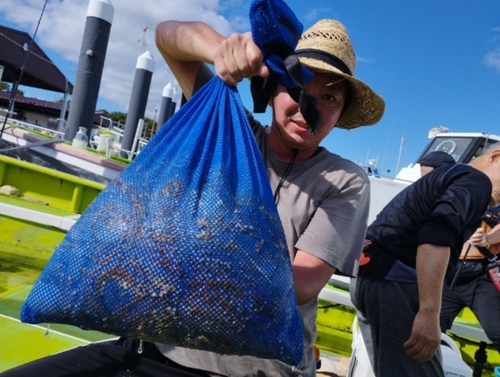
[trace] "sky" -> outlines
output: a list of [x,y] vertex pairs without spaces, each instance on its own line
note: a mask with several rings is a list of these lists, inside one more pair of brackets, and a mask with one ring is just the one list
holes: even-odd
[[[322,18],[337,19],[345,25],[355,49],[357,58],[355,76],[366,83],[386,100],[386,112],[377,125],[350,130],[334,129],[321,144],[333,152],[361,165],[374,157],[381,172],[392,177],[397,170],[415,161],[429,141],[428,134],[431,128],[442,126],[453,132],[480,132],[500,135],[500,0],[491,0],[288,0],[288,4],[306,29]],[[145,115],[152,118],[160,105],[163,87],[176,82],[154,44],[154,29],[159,22],[167,19],[204,21],[226,36],[234,32],[248,32],[250,0],[110,0],[114,8],[114,15],[96,109],[127,112],[138,57],[147,50],[154,56],[154,71]],[[26,32],[32,36],[40,19],[35,40],[68,79],[74,84],[89,1],[83,0],[49,0],[41,18],[45,0],[0,0],[0,24]],[[63,94],[22,87],[26,95],[51,101],[61,99]],[[250,110],[253,106],[247,82],[243,82],[238,88],[245,106]],[[265,124],[270,122],[270,112],[256,116]]]

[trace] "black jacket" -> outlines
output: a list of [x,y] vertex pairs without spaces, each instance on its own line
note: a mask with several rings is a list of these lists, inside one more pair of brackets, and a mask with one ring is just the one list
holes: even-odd
[[378,215],[367,231],[367,238],[373,241],[382,250],[386,257],[393,258],[410,267],[415,267],[417,248],[420,244],[428,243],[451,248],[450,267],[454,266],[464,243],[480,225],[482,216],[487,208],[491,196],[492,188],[491,182],[487,176],[471,166],[462,164],[457,164],[452,166],[442,166],[427,174],[398,194]]

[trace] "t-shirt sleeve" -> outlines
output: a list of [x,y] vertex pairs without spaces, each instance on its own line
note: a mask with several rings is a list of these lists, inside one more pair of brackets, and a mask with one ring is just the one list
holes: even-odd
[[[311,219],[307,227],[296,243],[297,248],[321,259],[333,266],[342,274],[353,276],[357,273],[358,263],[366,233],[367,221],[369,209],[370,191],[368,178],[360,168],[353,164],[345,169],[336,170],[336,181],[323,183],[329,187]],[[345,159],[344,163],[352,164]]]

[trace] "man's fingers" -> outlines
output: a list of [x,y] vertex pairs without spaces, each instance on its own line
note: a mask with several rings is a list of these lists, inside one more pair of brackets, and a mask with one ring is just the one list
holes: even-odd
[[259,66],[258,74],[260,77],[267,78],[269,75],[269,69],[266,64],[261,64],[260,68]]
[[263,55],[259,48],[253,41],[250,32],[243,34],[233,34],[228,38],[222,42],[220,48],[216,53],[214,59],[215,68],[218,76],[227,84],[233,86],[244,79],[257,75],[264,77],[269,76],[269,70],[263,63]]
[[439,345],[439,344],[435,345],[434,343],[424,342],[410,337],[410,339],[403,345],[406,350],[406,352],[409,356],[418,361],[426,361],[433,357],[435,354]]
[[413,358],[419,354],[422,350],[424,346],[423,342],[419,342],[411,337],[408,341],[403,344],[404,348],[406,349],[406,353]]

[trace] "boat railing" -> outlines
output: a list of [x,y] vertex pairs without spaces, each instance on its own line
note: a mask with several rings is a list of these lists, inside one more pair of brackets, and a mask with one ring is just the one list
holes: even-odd
[[122,152],[126,154],[128,160],[132,160],[132,158],[138,155],[147,143],[148,141],[144,139],[140,139],[138,142],[138,146],[137,150],[133,152],[130,150],[128,150],[120,148],[115,149],[113,153],[118,154],[119,156],[120,152]]
[[[8,118],[8,122],[10,123],[11,127],[13,126],[26,129],[35,131],[49,135],[53,137],[55,137],[63,139],[64,137],[64,132],[58,131],[54,129],[49,128],[42,126],[37,125],[20,120],[11,118]],[[4,120],[5,118],[6,117],[0,115],[0,120]]]
[[[116,122],[107,117],[101,116],[101,121],[99,126],[93,130],[93,135],[89,141],[92,148],[97,149],[101,135],[104,130],[109,131],[113,137],[112,145],[107,144],[107,156],[116,155],[124,157],[129,160],[131,160],[138,155],[148,142],[148,140],[141,137],[144,127],[144,119],[139,119],[131,150],[123,149],[121,145],[124,134],[124,130],[119,126],[123,126],[118,122]],[[104,126],[105,121],[109,122],[109,127]],[[117,126],[113,125],[117,123]]]
[[[100,121],[99,128],[106,128],[111,129],[111,128],[113,125],[112,121],[113,122],[110,118],[102,116],[100,116]],[[105,127],[103,123],[105,122],[106,120],[109,123],[107,127]]]
[[[120,121],[115,121],[108,117],[102,116],[100,116],[100,121],[99,128],[101,129],[105,129],[114,130],[114,131],[123,133],[123,129],[124,125],[122,125]],[[107,126],[104,124],[107,123]]]

